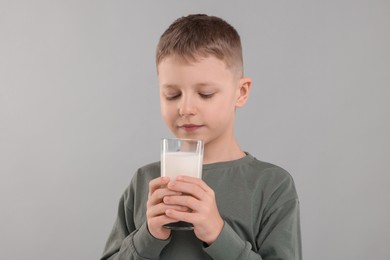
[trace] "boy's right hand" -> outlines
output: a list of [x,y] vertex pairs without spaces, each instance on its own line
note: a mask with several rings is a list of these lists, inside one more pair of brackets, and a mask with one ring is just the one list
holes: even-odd
[[158,178],[151,180],[149,184],[149,195],[148,200],[146,206],[146,211],[147,223],[148,229],[152,236],[158,239],[163,240],[168,239],[171,233],[171,230],[164,228],[163,225],[173,222],[177,221],[177,220],[167,217],[165,213],[167,209],[172,209],[180,211],[188,211],[188,208],[186,207],[174,205],[168,205],[163,202],[163,198],[166,196],[177,196],[182,194],[165,188],[170,181],[168,177],[158,177]]

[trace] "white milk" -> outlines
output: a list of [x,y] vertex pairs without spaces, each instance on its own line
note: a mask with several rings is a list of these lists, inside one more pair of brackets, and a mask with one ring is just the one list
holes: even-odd
[[161,175],[170,177],[172,181],[179,175],[187,175],[193,177],[201,178],[202,170],[202,156],[195,153],[185,152],[167,152],[162,156],[161,165],[162,169],[161,170]]

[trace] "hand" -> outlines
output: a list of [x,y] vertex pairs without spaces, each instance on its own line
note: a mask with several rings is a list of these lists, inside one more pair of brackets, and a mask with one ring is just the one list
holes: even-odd
[[173,222],[178,221],[165,215],[166,210],[170,209],[178,212],[183,211],[188,211],[187,207],[175,205],[168,205],[163,203],[163,198],[166,196],[179,196],[183,193],[167,189],[166,186],[169,182],[169,178],[165,177],[159,177],[150,181],[149,186],[149,193],[148,200],[146,204],[146,210],[147,224],[149,231],[151,235],[158,239],[165,240],[169,238],[171,231],[163,227],[163,225]]
[[187,176],[178,176],[174,182],[169,182],[167,186],[169,190],[181,193],[184,195],[173,195],[165,196],[163,200],[166,205],[176,205],[189,208],[190,211],[177,210],[174,208],[170,208],[166,210],[166,216],[177,221],[183,221],[191,223],[194,225],[194,230],[196,237],[209,245],[213,243],[219,235],[222,230],[224,223],[224,221],[220,215],[217,206],[214,192],[203,180]]

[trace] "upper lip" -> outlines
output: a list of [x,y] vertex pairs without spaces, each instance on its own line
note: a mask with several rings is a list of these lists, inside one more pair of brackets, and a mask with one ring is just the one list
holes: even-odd
[[184,128],[199,127],[203,125],[195,124],[182,124],[178,126]]

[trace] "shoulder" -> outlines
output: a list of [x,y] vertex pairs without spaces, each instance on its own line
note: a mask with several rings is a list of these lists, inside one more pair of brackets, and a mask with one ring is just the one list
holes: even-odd
[[260,173],[265,178],[278,182],[285,180],[286,181],[293,181],[293,179],[289,172],[283,168],[277,165],[259,160],[254,157],[253,158],[253,159],[249,165],[252,167],[255,172]]
[[256,158],[251,155],[248,155],[250,159],[246,163],[242,169],[249,178],[255,179],[263,183],[265,182],[269,184],[273,183],[277,185],[283,182],[293,182],[293,179],[289,172],[283,168],[277,165],[268,162],[262,161]]
[[160,176],[160,162],[155,162],[148,164],[141,167],[137,169],[137,170],[133,176],[132,181],[132,183],[137,185],[144,183],[149,183],[150,181],[151,180],[156,178]]
[[154,162],[143,166],[138,169],[136,174],[139,175],[151,175],[154,177],[158,177],[160,174],[160,169],[161,165],[159,161],[158,162]]
[[281,167],[274,164],[258,160],[259,159],[254,158],[249,165],[252,169],[255,175],[258,175],[258,183],[261,187],[262,194],[272,199],[272,198],[276,199],[281,203],[285,202],[292,199],[298,199],[298,197],[294,181],[292,175],[288,171]]
[[130,183],[127,188],[125,192],[125,197],[132,196],[131,194],[137,194],[137,193],[141,194],[146,193],[147,195],[148,190],[148,186],[150,181],[160,176],[160,162],[155,162],[148,164],[141,167],[136,170],[136,171],[133,175]]

